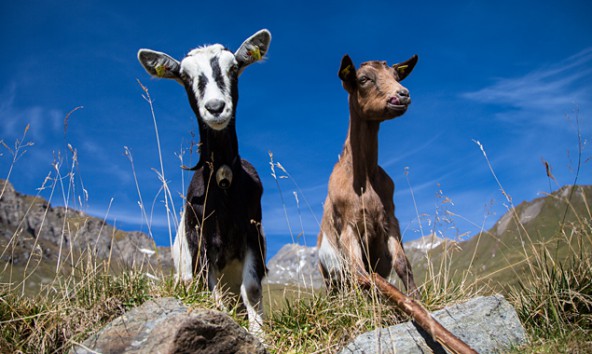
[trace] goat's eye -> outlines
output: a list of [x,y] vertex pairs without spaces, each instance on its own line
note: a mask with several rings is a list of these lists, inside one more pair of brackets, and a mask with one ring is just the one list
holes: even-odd
[[238,72],[238,65],[235,64],[233,65],[229,68],[229,73],[233,75],[236,75]]
[[364,85],[370,81],[372,80],[366,76],[363,76],[359,78],[358,81],[360,85]]

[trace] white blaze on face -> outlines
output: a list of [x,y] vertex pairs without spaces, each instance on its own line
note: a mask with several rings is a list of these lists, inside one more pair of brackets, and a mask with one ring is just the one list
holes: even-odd
[[223,130],[227,126],[231,119],[234,111],[234,104],[232,94],[232,85],[236,84],[236,78],[238,74],[238,65],[233,53],[232,53],[219,44],[206,47],[194,49],[181,61],[181,75],[186,78],[186,84],[191,85],[192,92],[195,96],[199,113],[204,122],[213,129],[218,130]]

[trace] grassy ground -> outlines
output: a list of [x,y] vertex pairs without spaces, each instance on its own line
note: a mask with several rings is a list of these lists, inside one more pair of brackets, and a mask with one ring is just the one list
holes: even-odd
[[[518,353],[592,353],[592,214],[587,195],[583,199],[568,203],[573,217],[551,219],[547,214],[542,229],[516,222],[516,227],[525,243],[505,259],[506,267],[516,278],[508,283],[507,277],[498,277],[501,271],[493,266],[487,274],[478,262],[462,263],[454,253],[447,256],[428,254],[423,261],[425,266],[424,281],[420,288],[422,304],[430,311],[480,295],[501,291],[514,306],[529,336],[530,344],[514,350]],[[211,295],[203,286],[175,287],[170,271],[135,268],[122,268],[116,259],[104,260],[94,258],[91,252],[82,252],[75,261],[61,263],[63,268],[55,274],[55,262],[51,265],[41,262],[42,254],[31,254],[30,266],[26,268],[5,263],[0,270],[0,279],[10,279],[0,284],[0,353],[66,353],[75,343],[79,343],[127,310],[153,298],[172,296],[191,306],[216,308]],[[333,353],[338,351],[356,336],[374,328],[388,326],[407,320],[393,305],[374,292],[353,286],[336,293],[293,287],[266,286],[264,290],[265,331],[269,351],[273,353]],[[20,283],[24,275],[31,282],[43,285],[34,292],[24,291]],[[243,317],[230,310],[230,314],[246,328],[247,324]],[[19,237],[14,237],[4,249],[12,250]],[[499,280],[497,284],[481,280],[488,277]],[[543,240],[539,235],[550,230],[551,234]],[[492,246],[481,240],[487,250]],[[476,248],[471,251],[474,255],[481,251]],[[516,216],[520,209],[512,209]]]
[[[0,352],[49,353],[65,352],[75,343],[82,342],[86,337],[129,309],[151,298],[173,296],[192,306],[216,308],[210,295],[202,286],[175,287],[169,275],[158,281],[140,270],[129,269],[114,276],[107,263],[88,258],[78,263],[77,276],[66,275],[46,287],[36,296],[21,296],[18,291],[8,291],[6,285],[0,289]],[[515,351],[521,353],[592,352],[592,263],[588,247],[575,248],[571,256],[559,262],[553,258],[554,247],[532,248],[536,255],[528,263],[531,274],[504,294],[515,307],[530,339],[530,344]],[[264,327],[269,343],[271,353],[327,353],[336,352],[356,336],[371,329],[396,324],[406,319],[389,303],[376,294],[353,287],[335,294],[299,288],[268,287],[264,289],[266,322]],[[482,294],[486,295],[490,290],[470,282],[458,283],[445,277],[435,277],[421,286],[422,300],[428,309],[433,310]],[[568,225],[557,237],[575,236],[584,241],[592,238],[591,218],[589,214],[581,223]],[[246,326],[244,319],[231,312],[238,321]]]

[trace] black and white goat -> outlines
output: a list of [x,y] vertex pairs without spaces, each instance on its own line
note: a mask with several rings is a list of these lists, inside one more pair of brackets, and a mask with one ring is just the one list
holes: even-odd
[[240,295],[248,313],[250,331],[256,333],[261,332],[262,300],[261,281],[265,274],[265,239],[261,224],[262,215],[261,208],[262,185],[255,169],[249,162],[240,158],[235,123],[235,116],[238,97],[238,77],[247,66],[263,58],[267,51],[271,40],[271,33],[266,30],[261,30],[245,40],[235,54],[219,44],[200,47],[193,50],[180,62],[163,53],[142,48],[138,53],[138,59],[148,73],[155,77],[174,79],[185,87],[191,106],[197,118],[200,136],[200,158],[187,191],[185,208],[172,250],[177,279],[186,282],[191,281],[197,273],[206,274],[208,286],[220,305],[222,291],[227,290],[236,295]]

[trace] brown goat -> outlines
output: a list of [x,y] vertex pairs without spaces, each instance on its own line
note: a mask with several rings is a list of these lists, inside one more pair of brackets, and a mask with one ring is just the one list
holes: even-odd
[[344,88],[349,94],[350,123],[348,133],[341,156],[331,173],[318,242],[320,268],[328,287],[342,285],[345,274],[359,274],[363,272],[375,272],[387,279],[393,268],[403,282],[408,292],[415,295],[417,291],[411,267],[402,245],[399,223],[394,213],[395,209],[393,200],[394,182],[378,164],[378,138],[379,124],[383,121],[398,117],[405,113],[411,101],[408,90],[399,83],[412,71],[418,59],[416,55],[405,62],[389,66],[383,61],[371,61],[363,63],[357,70],[349,56],[345,55],[342,60],[339,75]]

